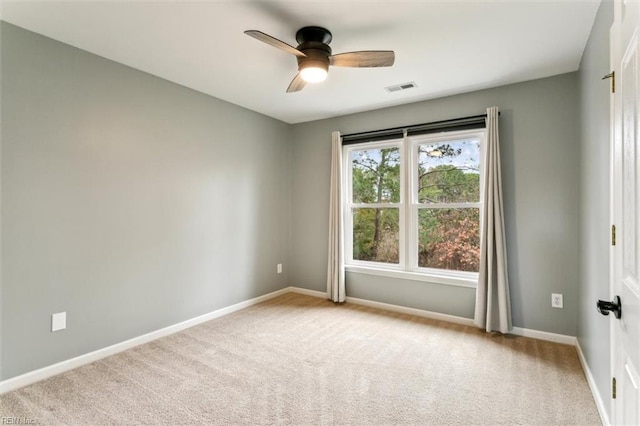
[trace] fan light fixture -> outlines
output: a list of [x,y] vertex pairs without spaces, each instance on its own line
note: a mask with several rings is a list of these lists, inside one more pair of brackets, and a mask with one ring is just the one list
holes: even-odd
[[300,75],[303,80],[309,83],[316,83],[324,81],[327,77],[328,73],[327,69],[323,67],[315,65],[311,65],[300,69]]

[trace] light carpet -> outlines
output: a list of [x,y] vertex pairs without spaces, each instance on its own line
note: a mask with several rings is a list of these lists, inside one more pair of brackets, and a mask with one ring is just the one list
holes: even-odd
[[317,298],[290,293],[0,396],[0,415],[34,420],[39,424],[99,425],[124,424],[179,424],[412,425],[468,425],[535,424],[540,425],[601,424],[574,347],[522,337],[487,334],[475,328],[348,304],[339,305]]

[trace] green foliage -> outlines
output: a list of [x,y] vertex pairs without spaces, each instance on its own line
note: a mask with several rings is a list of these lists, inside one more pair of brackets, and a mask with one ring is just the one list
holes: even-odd
[[478,173],[465,173],[460,169],[452,165],[439,165],[426,171],[421,167],[419,171],[419,192],[418,198],[420,203],[446,203],[479,202],[480,177]]
[[[400,153],[398,147],[372,150],[354,151],[352,159],[352,190],[354,203],[398,203],[400,199]],[[399,263],[398,243],[399,235],[399,217],[397,208],[360,208],[354,211],[353,225],[354,241],[353,253],[354,259],[390,263]]]
[[352,159],[353,187],[352,185],[353,199],[353,203],[383,203],[387,202],[396,203],[400,201],[400,154],[398,148],[388,148],[372,150],[355,151]]
[[[477,271],[479,260],[479,213],[477,208],[451,209],[430,209],[424,208],[419,210],[418,242],[419,246],[419,266],[432,268],[465,271]],[[479,202],[480,178],[477,168],[446,163],[447,158],[453,158],[462,155],[462,150],[447,144],[420,146],[420,163],[418,167],[418,199],[421,204]],[[401,194],[400,181],[400,153],[398,148],[388,148],[357,151],[352,153],[352,184],[353,202],[365,204],[399,203]],[[399,263],[399,209],[395,207],[383,208],[355,208],[353,212],[353,259],[391,263]]]
[[[479,211],[474,208],[463,208],[459,209],[420,209],[418,222],[418,265],[422,267],[462,271],[478,271],[479,257]],[[462,154],[462,149],[452,147],[449,143],[437,145],[423,145],[419,147],[418,182],[418,201],[423,204],[446,203],[465,203],[478,202],[480,198],[480,178],[477,161],[450,161]],[[454,143],[457,147],[464,146],[467,142]],[[477,159],[479,151],[472,156]]]
[[[399,208],[393,208],[377,209],[371,208],[359,208],[355,210],[353,217],[353,258],[359,260],[372,261],[388,263],[399,263],[399,258],[398,244],[399,234]],[[378,224],[378,229],[376,233],[376,219]]]

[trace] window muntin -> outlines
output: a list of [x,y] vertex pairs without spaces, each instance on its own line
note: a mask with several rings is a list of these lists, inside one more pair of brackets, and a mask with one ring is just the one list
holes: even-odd
[[467,285],[470,280],[477,280],[479,260],[482,180],[481,163],[485,129],[408,137],[403,140],[384,141],[345,146],[345,252],[347,266],[376,270],[399,271],[393,273],[441,277],[448,283],[459,280]]

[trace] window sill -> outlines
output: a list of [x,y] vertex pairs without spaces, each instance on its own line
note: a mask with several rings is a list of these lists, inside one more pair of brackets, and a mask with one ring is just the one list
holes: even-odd
[[346,272],[351,272],[365,274],[418,281],[471,288],[477,288],[477,278],[471,278],[454,276],[450,275],[418,272],[412,272],[387,269],[367,266],[347,265],[345,267]]

